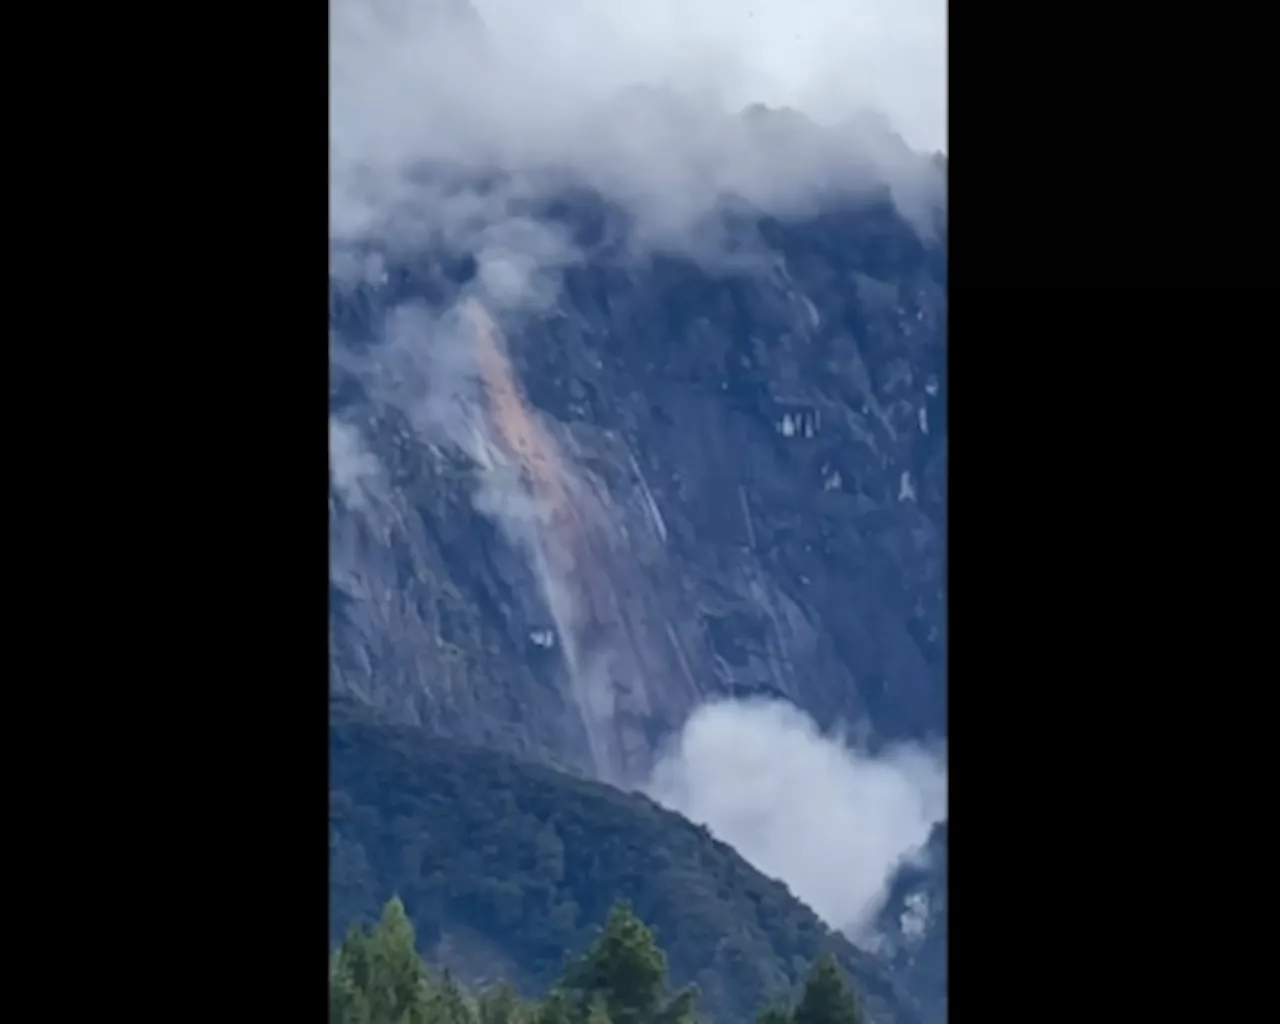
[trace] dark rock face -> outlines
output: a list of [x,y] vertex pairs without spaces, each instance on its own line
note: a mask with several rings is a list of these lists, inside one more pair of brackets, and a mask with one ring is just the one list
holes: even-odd
[[[603,202],[581,200],[552,209],[586,241],[587,261],[566,271],[557,301],[549,312],[505,318],[510,361],[526,397],[600,507],[611,540],[592,544],[582,557],[622,598],[650,671],[682,680],[657,683],[645,728],[675,728],[694,700],[709,692],[782,694],[823,722],[864,720],[884,740],[945,734],[946,260],[941,244],[925,245],[887,204],[836,211],[791,224],[765,219],[731,224],[752,248],[748,270],[710,274],[690,261],[660,255],[636,261],[624,251]],[[545,748],[589,768],[570,736],[577,730],[557,653],[536,643],[554,624],[526,555],[473,506],[476,468],[459,452],[425,445],[401,409],[369,396],[358,375],[334,368],[334,403],[384,469],[382,520],[334,501],[334,688],[359,694],[396,718],[519,749]],[[340,345],[375,336],[396,305],[417,298],[441,309],[459,294],[457,256],[425,253],[416,264],[389,267],[385,283],[335,290],[333,323]]]
[[[485,300],[476,254],[429,243],[414,251],[347,253],[330,290],[334,485],[331,496],[331,689],[377,709],[381,719],[507,751],[624,785],[644,780],[656,748],[701,700],[713,695],[781,695],[827,726],[840,722],[867,726],[878,741],[946,735],[946,404],[947,266],[944,230],[926,240],[885,200],[833,201],[816,214],[783,220],[740,208],[726,209],[707,232],[721,258],[714,262],[633,248],[627,214],[593,193],[568,188],[522,212],[569,241],[581,258],[558,270],[553,300],[520,307]],[[476,361],[476,324],[464,330],[448,318],[465,296],[477,294],[493,331],[496,371]],[[407,341],[387,341],[406,306],[432,326]],[[428,351],[444,333],[471,339],[446,358]]]
[[905,867],[899,874],[880,917],[880,931],[885,943],[878,952],[883,962],[889,965],[904,988],[919,997],[922,1012],[928,1020],[946,1021],[948,1014],[947,969],[948,915],[947,827],[945,823],[937,827],[925,851],[927,859],[921,867]]

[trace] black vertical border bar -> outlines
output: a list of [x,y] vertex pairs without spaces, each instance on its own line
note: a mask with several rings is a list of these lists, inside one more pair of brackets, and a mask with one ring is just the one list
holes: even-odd
[[1133,788],[1128,778],[1152,727],[1123,720],[1132,694],[1142,688],[1121,645],[1141,646],[1140,662],[1174,639],[1142,625],[1143,605],[1129,581],[1136,538],[1124,521],[1140,498],[1134,487],[1150,422],[1134,427],[1162,357],[1151,358],[1151,335],[1174,337],[1157,318],[1167,318],[1168,278],[1151,288],[1143,270],[1160,257],[1133,212],[1156,200],[1162,151],[1134,149],[1134,140],[1159,110],[1131,93],[1152,86],[1142,65],[1153,44],[1119,40],[1119,23],[1100,10],[988,8],[951,4],[948,11],[948,304],[949,1010],[955,1020],[1032,1016],[1049,1006],[1108,1007],[1121,1019],[1157,1012],[1153,986],[1132,984],[1134,966],[1154,939],[1133,908],[1146,884],[1133,869],[1147,846],[1128,833],[1153,784]]
[[90,618],[109,635],[94,653],[92,732],[110,750],[78,757],[95,765],[89,783],[110,808],[111,826],[92,830],[112,866],[93,888],[102,903],[81,914],[79,941],[112,964],[112,981],[90,987],[99,997],[142,969],[154,982],[141,1005],[219,1020],[323,1020],[327,1010],[328,629],[327,604],[328,17],[325,3],[293,7],[205,8],[135,16],[135,26],[104,25],[92,44],[111,69],[76,65],[92,102],[111,112],[106,145],[94,145],[96,174],[78,183],[76,201],[120,218],[109,251],[95,244],[92,276],[112,275],[104,301],[84,300],[97,321],[81,340],[110,357],[112,376],[82,382],[109,396],[110,416],[88,450],[128,448],[120,474],[92,494],[93,545],[127,557],[126,572],[86,577],[115,585]]

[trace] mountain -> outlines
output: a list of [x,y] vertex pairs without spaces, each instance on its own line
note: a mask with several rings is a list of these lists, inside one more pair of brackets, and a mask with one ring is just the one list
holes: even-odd
[[[660,148],[628,150],[642,173],[591,163],[590,172],[422,161],[378,232],[332,244],[330,292],[331,692],[363,708],[381,728],[411,728],[424,749],[468,765],[448,800],[468,801],[467,780],[500,770],[541,782],[545,810],[581,785],[582,829],[596,834],[637,836],[609,869],[612,886],[647,842],[627,819],[668,820],[638,798],[591,788],[587,780],[643,789],[662,751],[708,699],[758,696],[786,700],[825,728],[847,725],[870,747],[946,737],[947,277],[944,162],[914,156],[883,131],[865,151],[854,183],[832,173],[849,140],[790,113],[754,109],[713,129],[657,91],[623,96],[624,127],[642,122]],[[428,839],[416,789],[363,790],[357,801],[335,781],[334,907],[348,917],[422,874],[422,862],[392,869],[393,857],[413,858]],[[903,872],[880,919],[884,948],[857,975],[890,1018],[909,1019],[916,999],[931,1023],[945,1004],[945,932],[903,930],[902,916],[945,883],[945,836],[929,866]],[[694,949],[672,953],[728,1006],[736,984],[763,990],[786,975],[786,957],[811,955],[808,926],[784,942],[768,927],[741,969],[716,944],[737,925],[705,930],[710,965]],[[483,968],[543,978],[573,932],[535,938],[535,921],[521,917]],[[663,942],[722,914],[681,896],[660,909]],[[475,931],[473,907],[429,940],[441,957]],[[423,895],[406,903],[418,923],[445,912]],[[653,168],[683,138],[692,138],[686,162]],[[788,160],[803,166],[804,190],[779,183]],[[493,904],[523,905],[498,875]],[[689,838],[684,864],[712,858]],[[437,886],[455,885],[456,870],[440,862]],[[890,991],[897,975],[911,978],[911,996]],[[573,903],[613,897],[575,888]],[[405,770],[393,786],[425,786]],[[357,760],[378,757],[371,738]]]
[[373,922],[387,898],[398,894],[416,925],[422,953],[482,987],[502,979],[532,996],[541,994],[562,971],[567,957],[586,950],[614,900],[625,899],[655,930],[669,956],[673,985],[697,984],[706,1019],[728,1023],[750,1019],[762,1005],[793,998],[820,952],[832,951],[851,976],[869,1013],[875,1021],[911,1024],[920,1020],[911,1001],[877,960],[831,932],[781,884],[765,877],[703,829],[639,796],[530,764],[499,752],[424,735],[420,729],[375,724],[366,712],[338,702],[332,712],[330,837],[332,863],[331,940],[336,946],[353,921]]
[[[690,258],[660,254],[638,261],[627,252],[624,216],[594,195],[578,193],[529,212],[575,239],[584,259],[564,270],[554,306],[531,316],[470,304],[484,324],[440,321],[482,273],[471,254],[438,250],[395,261],[366,256],[376,274],[332,289],[334,459],[379,467],[356,502],[336,487],[331,500],[333,687],[380,707],[391,719],[621,779],[643,778],[655,743],[709,694],[778,694],[825,722],[864,721],[885,741],[945,734],[946,260],[942,244],[926,245],[887,200],[790,222],[738,213],[720,227],[741,249],[741,266],[712,273]],[[490,369],[472,365],[477,337],[485,337]]]

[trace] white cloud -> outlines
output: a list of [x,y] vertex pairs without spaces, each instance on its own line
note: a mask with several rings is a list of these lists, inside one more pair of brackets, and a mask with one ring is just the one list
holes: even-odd
[[[945,10],[941,0],[665,0],[616,4],[581,0],[473,0],[484,29],[462,0],[333,0],[330,17],[331,232],[339,239],[386,231],[413,237],[470,235],[510,212],[508,194],[416,185],[406,171],[426,161],[451,161],[528,172],[536,168],[569,171],[641,212],[642,228],[668,241],[726,190],[767,205],[787,205],[832,176],[854,182],[887,177],[900,193],[934,186],[935,171],[853,117],[868,107],[878,110],[916,147],[931,150],[945,146]],[[838,130],[777,126],[772,133],[730,114],[753,102],[789,104]],[[634,85],[667,90],[646,99],[626,90]]]
[[610,2],[599,0],[472,0],[504,52],[534,57],[540,73],[559,85],[603,91],[637,83],[664,84],[714,97],[733,110],[756,102],[799,108],[820,119],[836,120],[866,105],[881,110],[912,145],[930,151],[946,147],[946,0],[657,0]]
[[764,873],[782,880],[832,926],[843,930],[855,940],[869,941],[873,919],[882,906],[895,871],[922,851],[933,826],[946,818],[946,768],[943,754],[905,745],[874,755],[848,746],[838,736],[822,734],[810,718],[787,703],[722,701],[699,708],[655,768],[648,792],[655,799],[707,827]]
[[377,459],[365,446],[358,432],[353,426],[331,417],[329,421],[329,453],[331,482],[335,490],[350,509],[367,509],[370,495],[370,489],[379,476],[379,464]]

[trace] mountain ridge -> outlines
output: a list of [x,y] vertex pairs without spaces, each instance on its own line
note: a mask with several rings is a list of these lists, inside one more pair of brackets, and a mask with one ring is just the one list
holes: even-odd
[[754,1007],[792,996],[818,954],[829,949],[850,972],[875,1022],[917,1024],[922,1020],[913,1002],[879,962],[831,931],[779,881],[767,879],[707,831],[648,799],[491,750],[426,736],[414,728],[380,725],[357,703],[338,700],[331,707],[331,838],[337,870],[332,881],[330,941],[334,946],[355,922],[371,923],[387,898],[399,894],[417,926],[425,955],[480,973],[479,982],[507,981],[534,993],[562,968],[565,955],[586,947],[612,902],[622,897],[650,922],[670,953],[673,983],[698,983],[711,1021],[732,1022]]

